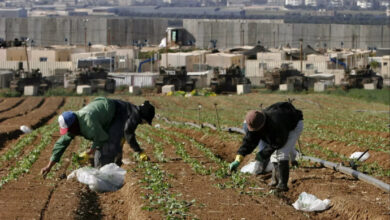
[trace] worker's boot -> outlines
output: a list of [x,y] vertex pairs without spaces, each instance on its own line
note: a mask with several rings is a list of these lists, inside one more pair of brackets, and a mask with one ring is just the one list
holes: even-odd
[[278,184],[278,175],[279,177],[278,163],[272,163],[273,165],[272,171],[272,175],[271,182],[270,181],[269,186],[274,187]]
[[266,168],[269,162],[269,159],[264,159],[266,160],[260,161],[257,160],[255,161],[259,163],[259,166],[257,170],[256,171],[256,175],[263,174],[267,173],[266,172]]
[[282,160],[284,161],[280,161],[278,165],[279,175],[279,181],[276,187],[278,190],[283,191],[288,191],[289,189],[287,185],[288,185],[289,173],[289,161],[287,160]]
[[256,155],[255,159],[256,161],[259,165],[256,171],[255,170],[255,174],[261,174],[265,173],[265,170],[269,162],[269,158],[265,159],[260,155],[260,153],[259,151]]

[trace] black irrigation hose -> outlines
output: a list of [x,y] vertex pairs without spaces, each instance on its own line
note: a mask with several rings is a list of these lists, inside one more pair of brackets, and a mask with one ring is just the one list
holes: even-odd
[[[332,162],[309,156],[303,156],[302,154],[301,159],[309,161],[319,163],[324,166],[343,173],[354,177],[365,182],[373,185],[389,193],[390,193],[390,185],[380,180],[352,169]],[[202,125],[198,125],[194,123],[188,122],[181,122],[171,121],[165,117],[161,117],[160,115],[156,115],[156,118],[164,121],[170,124],[187,125],[192,126],[198,128],[208,127],[213,130],[218,130],[214,125],[207,123],[203,123]],[[245,131],[243,129],[234,127],[223,127],[221,131],[226,131],[230,133],[234,132],[236,133],[245,134]]]

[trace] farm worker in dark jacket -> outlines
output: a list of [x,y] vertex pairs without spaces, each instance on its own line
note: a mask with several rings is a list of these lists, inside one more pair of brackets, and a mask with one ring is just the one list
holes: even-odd
[[236,158],[229,166],[230,170],[236,170],[243,158],[254,150],[259,143],[263,145],[261,150],[256,154],[256,160],[262,163],[267,163],[270,158],[273,165],[271,186],[276,186],[277,189],[283,191],[288,191],[289,167],[290,158],[295,166],[297,164],[295,158],[296,154],[295,145],[303,129],[303,116],[301,111],[297,109],[289,102],[280,102],[272,105],[261,111],[252,110],[247,113],[245,119],[248,127],[248,131],[243,139],[243,142],[237,153]]
[[86,152],[89,156],[94,154],[94,163],[95,167],[100,167],[106,164],[114,162],[121,166],[123,138],[124,137],[134,151],[139,153],[140,160],[148,160],[147,156],[140,147],[135,136],[135,131],[138,125],[145,123],[151,124],[155,114],[155,107],[147,101],[139,106],[119,100],[110,99],[103,97],[98,97],[86,106],[79,110],[74,112],[70,111],[64,112],[60,115],[58,119],[61,137],[57,141],[54,146],[50,160],[47,166],[40,171],[44,177],[58,161],[68,146],[75,136],[80,135],[89,140],[93,141],[93,146]]

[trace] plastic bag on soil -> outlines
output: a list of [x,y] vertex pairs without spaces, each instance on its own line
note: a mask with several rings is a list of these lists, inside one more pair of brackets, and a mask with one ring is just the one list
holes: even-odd
[[119,189],[123,186],[125,177],[126,171],[118,166],[114,163],[110,163],[98,169],[90,167],[83,167],[73,171],[67,178],[68,180],[72,178],[76,177],[79,182],[89,185],[90,189],[97,192],[110,192],[115,191]]
[[[256,161],[253,161],[242,167],[240,171],[243,173],[257,174],[256,173],[256,172],[260,167],[260,162]],[[266,168],[265,172],[270,172],[272,171],[272,167],[273,167],[272,163],[268,163],[267,167]]]
[[[350,159],[357,159],[365,152],[353,152],[355,153],[351,154]],[[363,157],[358,160],[360,161],[364,161],[369,158],[370,154],[367,152],[362,156]]]
[[32,132],[32,128],[31,130],[28,126],[22,125],[21,127],[20,125],[20,129],[23,133],[27,134]]
[[315,196],[311,194],[305,193],[307,192],[302,192],[299,196],[298,200],[294,203],[292,204],[295,209],[305,211],[311,212],[314,211],[322,211],[328,209],[330,206],[330,201],[329,199],[321,200],[319,199]]

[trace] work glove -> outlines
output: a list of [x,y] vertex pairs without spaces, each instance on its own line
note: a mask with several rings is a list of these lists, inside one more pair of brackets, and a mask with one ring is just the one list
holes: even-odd
[[149,157],[143,152],[142,151],[139,155],[139,159],[142,161],[148,161],[149,159]]
[[87,151],[83,151],[85,152],[80,153],[77,158],[78,162],[81,164],[87,164],[89,161],[89,155]]
[[229,169],[231,171],[235,171],[238,167],[239,166],[241,161],[243,160],[243,156],[241,155],[236,155],[235,162],[234,160],[231,164],[230,162]]

